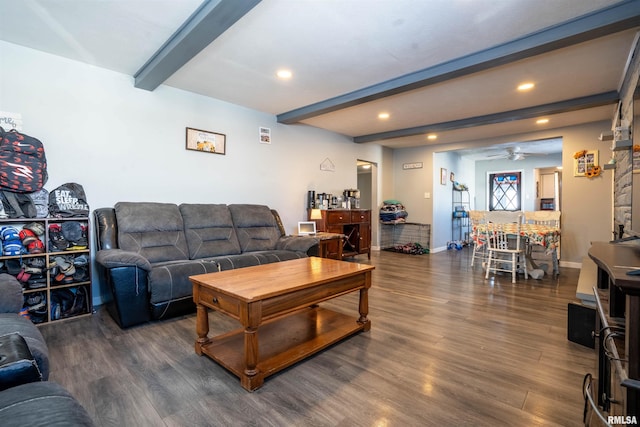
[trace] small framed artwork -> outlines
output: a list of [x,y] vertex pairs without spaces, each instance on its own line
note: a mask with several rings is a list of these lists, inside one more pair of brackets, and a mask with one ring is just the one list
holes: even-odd
[[226,154],[226,135],[214,132],[191,128],[186,127],[186,149],[211,153],[216,154]]
[[446,185],[447,179],[447,169],[445,168],[441,168],[440,171],[440,181],[441,185]]
[[271,133],[270,128],[263,127],[259,127],[259,129],[260,143],[265,144],[271,144]]
[[587,176],[587,173],[591,171],[595,166],[598,166],[598,150],[589,151],[585,150],[574,155],[574,176],[578,177],[583,176]]

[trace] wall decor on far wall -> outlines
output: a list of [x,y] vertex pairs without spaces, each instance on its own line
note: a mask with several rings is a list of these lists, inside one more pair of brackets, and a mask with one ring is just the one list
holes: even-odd
[[633,146],[632,157],[632,169],[634,174],[639,173],[640,173],[640,145],[635,145]]
[[211,153],[216,154],[226,154],[226,135],[214,132],[186,127],[186,149]]
[[447,169],[445,168],[441,168],[440,171],[440,181],[441,185],[446,185],[447,179]]
[[270,128],[263,127],[259,127],[259,133],[260,143],[265,144],[271,144],[271,132]]
[[574,153],[574,176],[577,177],[585,176],[590,176],[591,171],[598,166],[598,150],[582,150]]
[[333,162],[327,157],[323,161],[320,165],[320,170],[322,171],[326,171],[335,172],[335,166]]
[[423,167],[423,163],[421,162],[415,162],[413,163],[404,163],[402,166],[403,170],[418,169],[424,168]]

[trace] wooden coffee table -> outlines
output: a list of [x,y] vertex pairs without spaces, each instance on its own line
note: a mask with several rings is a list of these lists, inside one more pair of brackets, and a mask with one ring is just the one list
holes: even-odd
[[[300,259],[194,276],[189,276],[193,286],[193,297],[197,307],[196,339],[195,350],[198,355],[205,354],[239,377],[242,386],[251,392],[263,384],[265,378],[359,331],[368,331],[371,325],[368,319],[368,290],[371,285],[371,272],[374,266],[316,257]],[[350,316],[318,306],[321,302],[356,291],[359,290],[359,316]],[[242,328],[214,337],[209,337],[208,307],[240,321]]]

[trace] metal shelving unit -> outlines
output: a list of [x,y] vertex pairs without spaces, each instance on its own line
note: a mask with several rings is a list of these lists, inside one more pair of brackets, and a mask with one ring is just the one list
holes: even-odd
[[451,243],[456,242],[465,245],[469,243],[470,229],[470,223],[468,213],[470,209],[470,194],[468,190],[458,190],[454,188],[452,190],[452,226]]

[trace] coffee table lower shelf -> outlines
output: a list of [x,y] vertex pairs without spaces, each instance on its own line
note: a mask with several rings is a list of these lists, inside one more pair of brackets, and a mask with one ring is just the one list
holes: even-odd
[[219,336],[209,338],[207,342],[201,345],[201,351],[240,378],[242,386],[251,392],[261,386],[265,378],[308,357],[357,332],[370,329],[370,322],[359,323],[357,318],[317,306],[314,306],[264,322],[258,329],[258,354],[257,373],[250,375],[246,373],[245,332],[242,328]]

